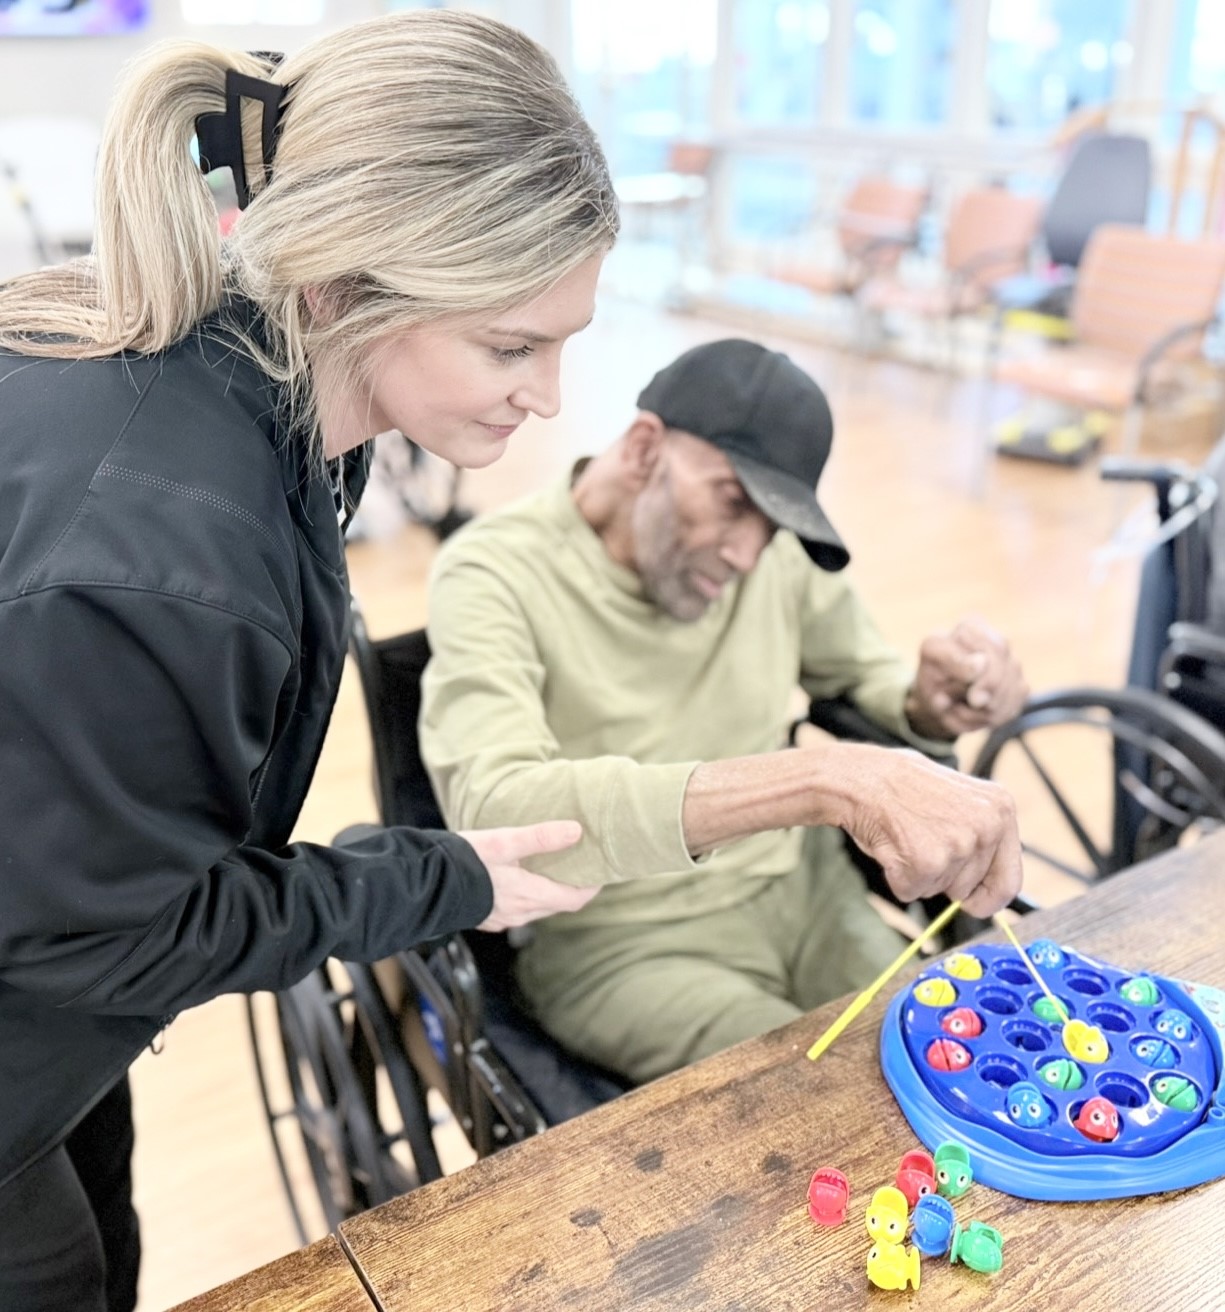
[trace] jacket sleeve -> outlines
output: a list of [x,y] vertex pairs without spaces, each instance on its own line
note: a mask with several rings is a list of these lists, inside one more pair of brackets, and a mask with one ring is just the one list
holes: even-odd
[[61,585],[0,603],[0,982],[61,1005],[106,1014],[165,1015],[225,992],[285,988],[330,955],[372,960],[432,936],[477,924],[493,905],[489,876],[469,845],[454,835],[391,828],[344,850],[299,843],[273,853],[248,843],[261,765],[276,739],[282,691],[294,662],[282,640],[252,620],[194,600],[111,586]]
[[566,759],[545,714],[544,689],[548,677],[530,624],[510,586],[462,537],[448,547],[431,582],[429,634],[433,655],[424,677],[420,737],[422,753],[448,824],[462,828],[524,824],[547,819],[575,819],[583,823],[583,839],[565,852],[532,858],[530,867],[564,883],[593,886],[697,869],[684,843],[682,811],[685,789],[697,762],[641,764],[627,757],[610,755],[580,759]]

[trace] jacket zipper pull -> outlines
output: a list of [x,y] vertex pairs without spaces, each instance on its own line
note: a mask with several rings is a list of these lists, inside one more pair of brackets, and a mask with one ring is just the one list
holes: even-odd
[[165,1044],[165,1032],[176,1018],[177,1013],[162,1017],[160,1027],[147,1046],[149,1050],[155,1057],[163,1052]]

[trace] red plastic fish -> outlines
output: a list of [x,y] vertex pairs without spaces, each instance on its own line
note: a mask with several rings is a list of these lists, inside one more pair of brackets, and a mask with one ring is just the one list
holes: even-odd
[[1117,1137],[1120,1127],[1119,1114],[1114,1104],[1104,1097],[1094,1096],[1085,1102],[1074,1122],[1075,1127],[1088,1138],[1100,1142],[1111,1142]]
[[980,1016],[969,1007],[959,1007],[945,1015],[941,1020],[941,1028],[946,1032],[957,1037],[977,1037],[982,1033],[983,1025]]
[[971,1056],[967,1049],[952,1039],[935,1039],[927,1048],[926,1057],[929,1064],[937,1070],[954,1072],[966,1069],[971,1063]]
[[849,1184],[846,1175],[836,1168],[826,1166],[818,1169],[812,1177],[807,1195],[809,1213],[813,1220],[824,1226],[837,1226],[845,1220],[849,1196]]

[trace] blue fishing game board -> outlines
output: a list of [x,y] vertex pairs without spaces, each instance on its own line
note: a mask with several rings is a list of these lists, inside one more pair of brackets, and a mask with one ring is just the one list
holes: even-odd
[[1039,1200],[1068,1201],[1134,1196],[1188,1187],[1225,1175],[1225,993],[1205,986],[1182,983],[1154,974],[1128,972],[1041,939],[1025,949],[1071,1020],[1096,1029],[1092,1046],[1065,1049],[1063,1021],[1011,945],[988,945],[954,953],[934,963],[892,1000],[881,1028],[881,1059],[884,1076],[909,1123],[928,1150],[953,1139],[969,1148],[975,1179],[1010,1195]]

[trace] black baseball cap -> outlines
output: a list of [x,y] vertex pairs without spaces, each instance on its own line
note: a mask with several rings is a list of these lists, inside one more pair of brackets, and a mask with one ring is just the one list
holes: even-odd
[[830,572],[842,569],[849,561],[848,551],[818,503],[814,491],[831,449],[834,423],[826,397],[817,383],[783,354],[744,339],[725,339],[693,348],[659,371],[638,396],[638,408],[656,415],[669,428],[681,430],[708,441],[726,454],[750,499],[770,521],[795,533],[814,562]]

